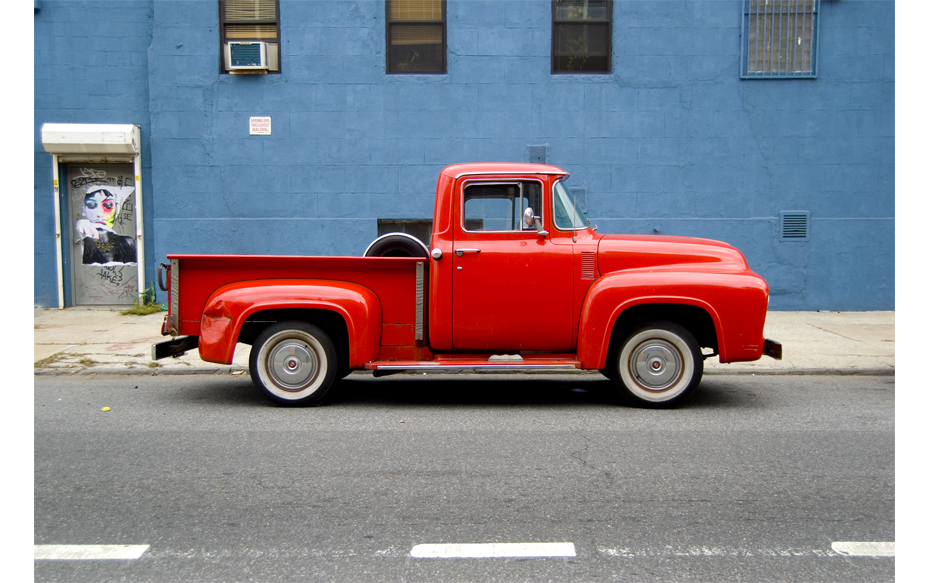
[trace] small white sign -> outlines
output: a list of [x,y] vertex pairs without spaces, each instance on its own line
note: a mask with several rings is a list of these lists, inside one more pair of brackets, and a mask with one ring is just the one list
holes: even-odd
[[267,117],[250,117],[250,135],[271,135],[271,116]]

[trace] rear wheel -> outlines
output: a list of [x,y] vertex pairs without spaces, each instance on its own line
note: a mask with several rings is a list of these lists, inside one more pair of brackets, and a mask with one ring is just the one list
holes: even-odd
[[703,373],[703,357],[695,337],[685,328],[675,323],[660,321],[645,324],[634,331],[621,343],[609,375],[621,391],[638,403],[651,406],[669,406],[681,401],[699,384]]
[[272,325],[260,333],[253,345],[250,357],[250,372],[254,385],[276,402],[288,405],[307,405],[315,403],[324,397],[334,382],[337,372],[337,359],[334,345],[327,335],[318,327],[305,322],[289,321]]

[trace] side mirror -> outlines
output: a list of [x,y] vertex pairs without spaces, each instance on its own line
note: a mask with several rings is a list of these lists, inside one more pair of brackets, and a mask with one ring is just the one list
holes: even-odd
[[534,214],[532,207],[527,207],[523,214],[523,220],[527,226],[531,226],[535,225],[537,232],[540,236],[544,236],[548,235],[548,231],[545,231],[541,222],[541,217]]

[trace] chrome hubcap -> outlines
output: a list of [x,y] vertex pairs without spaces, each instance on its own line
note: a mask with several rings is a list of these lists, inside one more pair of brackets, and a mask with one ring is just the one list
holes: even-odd
[[287,339],[278,344],[269,352],[268,361],[268,369],[275,384],[285,391],[298,391],[304,389],[314,378],[317,374],[319,369],[319,363],[316,353],[307,343],[297,339]]
[[672,344],[663,340],[653,339],[645,342],[636,347],[631,356],[631,372],[635,380],[645,389],[652,391],[660,391],[665,390],[674,385],[681,377],[683,366],[682,357]]

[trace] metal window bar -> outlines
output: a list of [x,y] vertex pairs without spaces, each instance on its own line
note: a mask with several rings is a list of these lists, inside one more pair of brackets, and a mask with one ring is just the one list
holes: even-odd
[[817,56],[819,0],[744,0],[741,49],[741,77],[769,79],[786,78],[816,78]]

